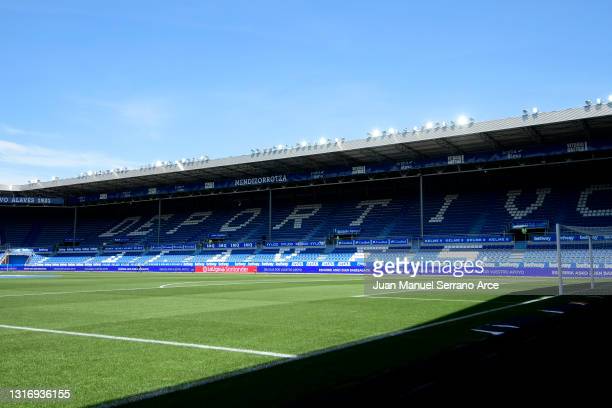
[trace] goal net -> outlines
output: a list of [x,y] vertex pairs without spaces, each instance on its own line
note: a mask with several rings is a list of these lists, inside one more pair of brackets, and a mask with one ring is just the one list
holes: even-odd
[[16,267],[24,266],[28,261],[34,254],[33,250],[28,248],[7,248],[0,250],[0,272],[8,272],[11,268]]
[[559,294],[578,294],[582,295],[595,294],[599,295],[612,293],[612,226],[588,227],[557,224],[555,236],[556,258],[552,263],[556,268],[559,286]]

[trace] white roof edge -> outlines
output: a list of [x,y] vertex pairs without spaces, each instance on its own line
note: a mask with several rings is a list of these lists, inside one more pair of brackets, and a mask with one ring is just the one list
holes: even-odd
[[268,153],[250,154],[209,160],[208,162],[189,166],[184,170],[163,167],[140,170],[136,169],[121,173],[114,173],[90,176],[85,179],[76,177],[72,178],[18,185],[0,185],[0,192],[22,192],[55,187],[70,186],[95,182],[125,179],[162,174],[260,162],[283,158],[302,157],[317,154],[376,147],[401,143],[424,141],[442,138],[514,129],[529,126],[543,125],[612,115],[612,103],[605,103],[600,105],[595,105],[548,112],[543,112],[489,121],[475,122],[471,125],[450,127],[413,132],[409,131],[406,136],[399,134],[392,136],[351,140],[346,141],[339,146],[334,143],[274,151]]

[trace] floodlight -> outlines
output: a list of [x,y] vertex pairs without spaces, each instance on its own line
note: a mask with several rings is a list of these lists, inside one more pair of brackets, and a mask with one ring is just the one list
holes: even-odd
[[327,143],[327,139],[323,137],[321,137],[318,142],[320,144],[318,145],[323,145]]
[[414,126],[413,128],[413,132],[418,132],[419,131],[419,127],[418,126]]
[[457,119],[456,121],[457,125],[461,126],[465,126],[469,124],[470,122],[470,121],[468,117],[464,115],[460,115]]
[[375,128],[376,129],[372,129],[369,134],[372,137],[378,137],[382,136],[382,132],[379,129]]
[[430,122],[426,122],[425,127],[425,129],[429,130],[433,128],[434,125],[433,122],[429,121]]
[[596,104],[599,105],[603,104],[602,103],[602,99],[601,98],[597,98],[596,100]]
[[158,161],[155,162],[154,166],[157,167],[161,167],[163,164],[163,162],[158,160]]
[[398,131],[394,128],[391,127],[387,129],[387,134],[392,135],[394,135],[398,133]]
[[608,98],[608,102],[612,103],[612,94],[609,94],[607,100]]
[[537,107],[533,107],[532,110],[532,114],[538,114],[539,110]]

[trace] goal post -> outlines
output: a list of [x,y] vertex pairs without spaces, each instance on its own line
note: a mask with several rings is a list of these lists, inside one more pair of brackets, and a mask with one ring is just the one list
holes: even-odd
[[[575,226],[556,224],[555,232],[556,248],[556,265],[559,289],[559,295],[574,293],[587,294],[595,289],[597,281],[612,277],[612,226]],[[568,291],[569,282],[573,284],[574,290]]]
[[4,270],[8,271],[9,270],[10,250],[7,248],[3,248],[0,252],[0,266],[2,266],[2,268],[0,268],[0,273]]
[[557,252],[556,256],[557,266],[557,271],[559,283],[559,295],[563,295],[563,272],[561,252],[561,225],[557,223],[556,225],[556,229],[555,233],[556,237],[556,250]]

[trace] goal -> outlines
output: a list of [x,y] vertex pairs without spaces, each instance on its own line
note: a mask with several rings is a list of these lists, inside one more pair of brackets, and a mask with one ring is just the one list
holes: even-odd
[[600,226],[596,227],[574,226],[556,224],[555,238],[556,242],[556,265],[559,287],[559,294],[593,294],[597,285],[599,292],[609,289],[608,285],[612,280],[612,227]]

